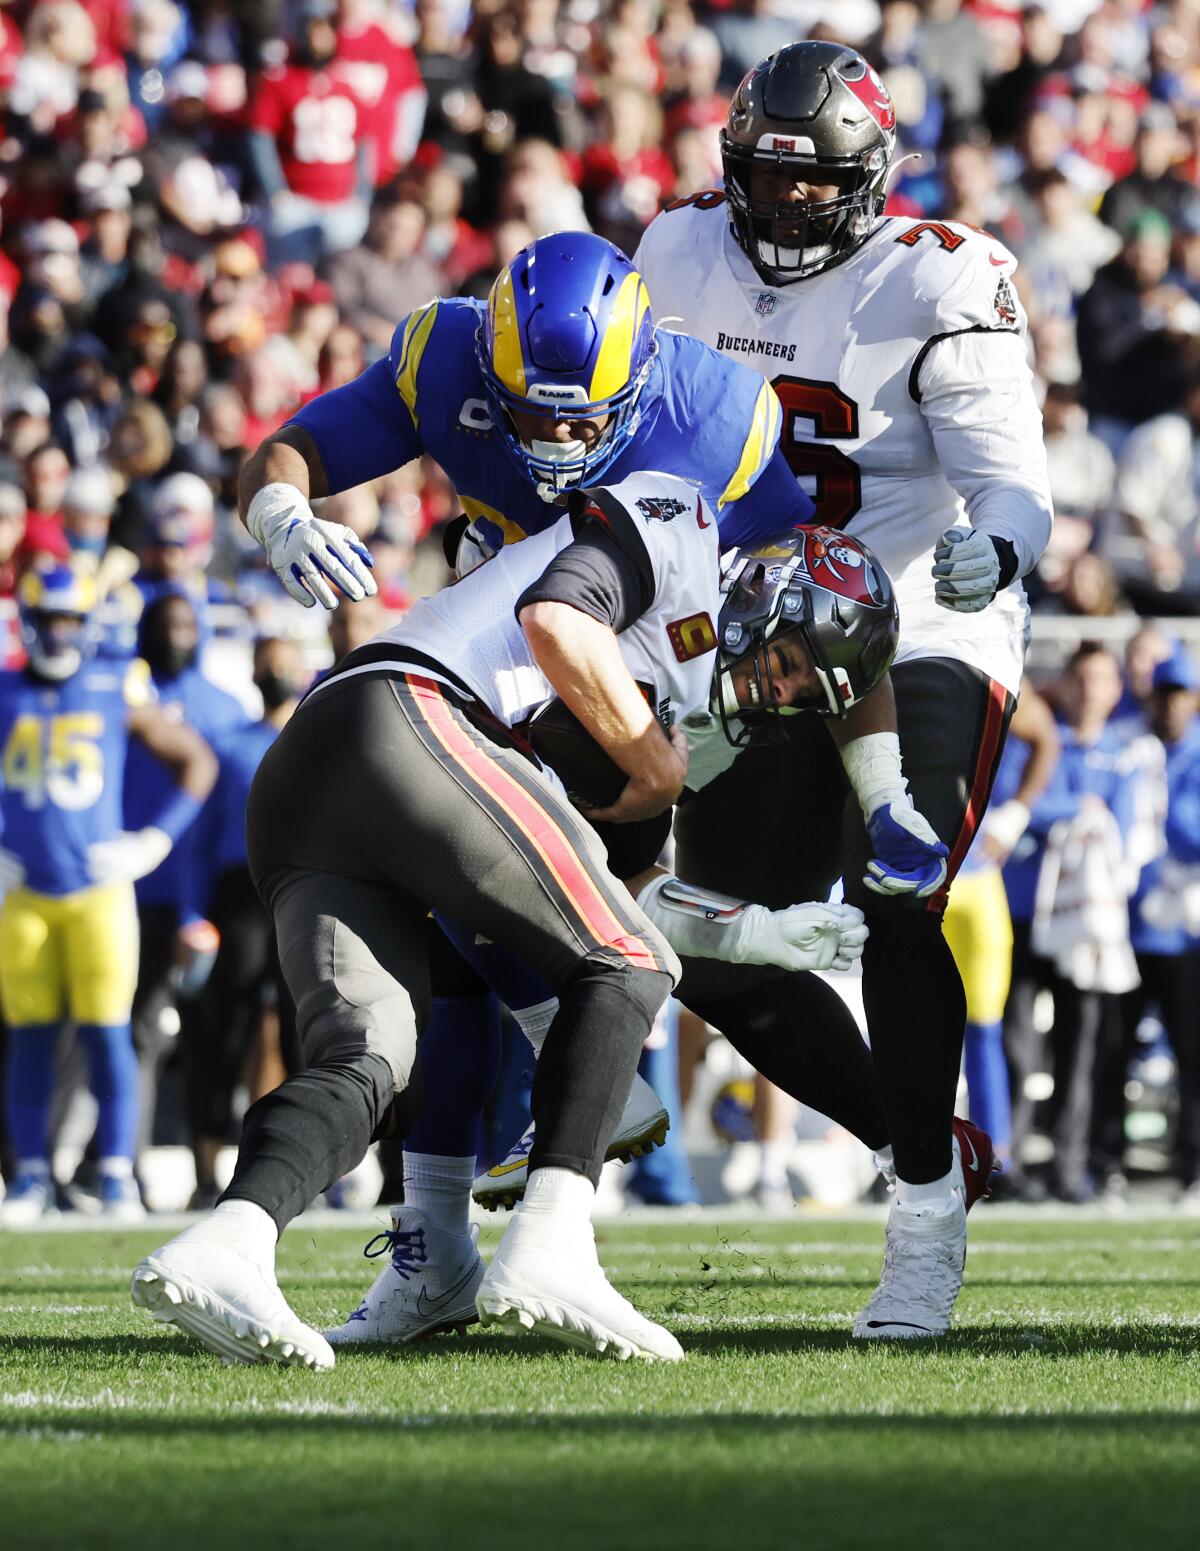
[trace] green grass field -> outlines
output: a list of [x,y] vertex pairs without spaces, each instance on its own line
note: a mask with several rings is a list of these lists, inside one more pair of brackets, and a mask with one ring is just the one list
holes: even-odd
[[[128,1304],[128,1270],[163,1232],[8,1235],[0,1240],[0,1542],[4,1547],[307,1548],[559,1548],[856,1547],[1195,1547],[1200,1523],[1200,1224],[1183,1220],[1039,1220],[983,1210],[976,1220],[957,1333],[926,1348],[863,1347],[849,1339],[850,1321],[878,1274],[880,1224],[804,1217],[774,1223],[634,1223],[599,1228],[603,1257],[615,1282],[682,1337],[689,1359],[675,1368],[598,1362],[534,1340],[475,1334],[413,1349],[343,1356],[332,1373],[225,1367],[172,1331],[156,1328]],[[363,1232],[298,1226],[284,1238],[280,1281],[300,1314],[318,1326],[344,1317],[374,1269],[359,1257]]]

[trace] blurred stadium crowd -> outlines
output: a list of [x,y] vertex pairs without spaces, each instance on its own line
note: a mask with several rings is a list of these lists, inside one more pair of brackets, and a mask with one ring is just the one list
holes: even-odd
[[[178,706],[222,756],[221,801],[253,770],[257,718],[275,726],[313,673],[447,578],[438,529],[457,512],[453,489],[428,460],[323,503],[371,544],[381,597],[327,616],[292,603],[235,517],[234,492],[243,457],[313,395],[347,381],[386,350],[395,322],[434,293],[484,296],[498,268],[538,234],[591,227],[630,252],[662,204],[720,181],[718,134],[732,87],[759,57],[804,35],[853,42],[880,69],[895,102],[903,157],[888,210],[985,225],[1019,256],[1058,520],[1030,589],[1038,624],[1056,616],[1056,651],[1034,659],[1058,723],[1037,801],[1016,796],[1035,744],[1017,740],[975,870],[1004,878],[1015,934],[994,886],[984,928],[956,938],[970,990],[972,962],[991,968],[967,1045],[972,1105],[1016,1159],[1007,1188],[1026,1198],[1123,1194],[1129,1135],[1164,1139],[1158,1162],[1200,1206],[1200,722],[1200,673],[1185,648],[1200,615],[1195,432],[1200,422],[1200,0],[414,0],[0,0],[0,658],[9,672],[23,663],[15,597],[24,572],[64,561],[96,580],[108,650],[145,656],[163,702]],[[199,883],[178,852],[138,886],[142,957],[134,1027],[144,1075],[143,1137],[194,1144],[200,1201],[212,1198],[216,1150],[236,1134],[233,1090],[264,1091],[293,1059],[266,938],[237,855],[236,821],[215,811],[197,827],[210,866]],[[760,1141],[759,1191],[783,1192],[794,1120],[760,1095],[756,1118],[724,1127]],[[187,1098],[153,1112],[163,1054],[179,1049]],[[640,1187],[652,1199],[687,1196],[686,1172],[667,1166]],[[125,822],[136,828],[145,794],[131,778]],[[1150,1090],[1165,1096],[1151,1120],[1129,1125]],[[201,991],[218,938],[226,950]]]

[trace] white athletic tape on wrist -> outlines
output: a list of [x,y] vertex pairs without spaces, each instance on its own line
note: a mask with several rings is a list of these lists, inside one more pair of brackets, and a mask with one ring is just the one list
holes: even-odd
[[908,786],[903,774],[899,738],[895,732],[875,732],[855,739],[841,748],[842,762],[866,819],[880,807],[889,802],[909,803]]
[[311,515],[308,500],[296,486],[283,482],[276,482],[263,487],[252,498],[246,512],[246,528],[258,544],[265,545],[264,528],[271,519],[282,515],[295,514],[302,520],[307,520]]
[[993,840],[1007,852],[1011,852],[1028,828],[1031,812],[1025,804],[1014,798],[987,812],[982,827],[984,835]]

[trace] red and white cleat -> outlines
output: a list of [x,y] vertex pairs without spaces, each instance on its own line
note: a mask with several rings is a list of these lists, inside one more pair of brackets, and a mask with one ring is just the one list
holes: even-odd
[[986,1132],[964,1119],[955,1116],[952,1123],[954,1146],[954,1162],[952,1170],[955,1185],[961,1187],[965,1209],[969,1211],[976,1202],[990,1195],[993,1177],[1002,1170],[995,1158],[991,1139]]

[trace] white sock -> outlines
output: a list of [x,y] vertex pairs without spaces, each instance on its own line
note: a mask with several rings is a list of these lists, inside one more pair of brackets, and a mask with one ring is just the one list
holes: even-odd
[[559,1004],[556,997],[543,1003],[513,1012],[514,1017],[533,1049],[536,1058],[539,1055],[548,1030],[557,1013]]
[[100,1158],[99,1163],[99,1173],[114,1178],[131,1179],[133,1175],[133,1161],[129,1158],[115,1155]]
[[897,1176],[897,1198],[900,1204],[909,1207],[942,1210],[948,1209],[953,1202],[952,1173],[948,1173],[940,1179],[924,1184],[910,1184]]
[[424,1213],[433,1227],[452,1233],[467,1234],[472,1185],[476,1169],[476,1156],[452,1157],[405,1151],[403,1157],[405,1204]]
[[278,1230],[274,1221],[266,1211],[255,1203],[240,1198],[219,1203],[211,1215],[195,1227],[200,1230],[216,1231],[218,1236],[232,1242],[240,1249],[273,1267]]
[[788,1188],[787,1163],[792,1150],[793,1138],[785,1137],[759,1142],[759,1183],[768,1189]]
[[595,1197],[595,1188],[585,1176],[561,1167],[544,1167],[530,1173],[524,1199],[519,1208],[519,1217],[522,1223],[556,1239],[566,1235],[577,1236],[582,1232],[591,1237],[590,1216]]

